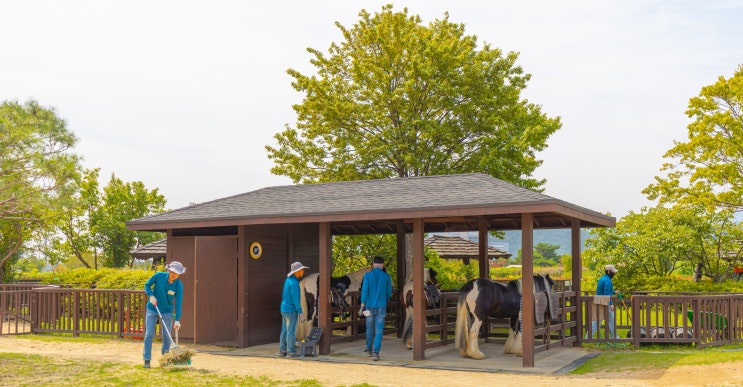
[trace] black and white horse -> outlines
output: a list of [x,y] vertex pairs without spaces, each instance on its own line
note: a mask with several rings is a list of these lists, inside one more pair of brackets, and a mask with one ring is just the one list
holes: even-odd
[[[297,323],[296,337],[301,338],[305,337],[317,323],[317,319],[319,312],[319,273],[313,273],[303,278],[300,282],[300,300],[305,320]],[[363,275],[372,269],[368,267],[356,271],[337,278],[331,276],[330,289],[330,300],[332,305],[341,308],[341,313],[345,313],[345,308],[351,304],[350,296],[345,295],[349,292],[360,291]]]
[[[403,288],[403,291],[400,295],[400,299],[405,312],[405,320],[402,335],[403,341],[408,349],[412,349],[413,315],[413,279],[409,278]],[[436,277],[436,270],[424,267],[424,291],[427,303],[427,308],[432,308],[437,306],[441,298],[441,294]]]
[[[479,350],[478,339],[481,324],[489,317],[510,319],[510,326],[509,335],[504,347],[504,353],[522,354],[521,332],[519,331],[521,299],[521,280],[514,280],[505,284],[482,278],[467,282],[459,291],[455,332],[455,346],[459,349],[462,356],[477,359],[484,359],[484,354]],[[534,275],[534,292],[551,292],[554,281],[548,276]]]

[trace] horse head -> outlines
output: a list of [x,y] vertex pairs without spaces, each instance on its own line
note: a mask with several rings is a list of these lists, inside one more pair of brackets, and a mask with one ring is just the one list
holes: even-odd
[[436,271],[431,268],[425,268],[424,271],[424,285],[423,289],[427,300],[428,307],[436,307],[439,303],[441,299],[441,292],[438,286],[438,282],[436,276]]
[[346,300],[345,295],[346,292],[350,283],[348,277],[344,277],[338,278],[331,278],[330,295],[330,300],[332,305],[336,307],[340,308],[341,318],[345,318],[345,310],[349,305]]

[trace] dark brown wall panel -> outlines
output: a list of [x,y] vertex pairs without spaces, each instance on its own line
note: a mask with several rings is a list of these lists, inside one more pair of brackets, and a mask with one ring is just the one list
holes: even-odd
[[[242,346],[250,346],[278,342],[281,327],[280,308],[282,288],[291,262],[298,260],[317,271],[318,261],[318,227],[314,225],[282,225],[253,227],[248,225],[241,230],[244,234],[243,257],[239,258],[245,260],[245,304],[244,308],[243,341]],[[254,242],[261,242],[263,253],[259,259],[252,259],[249,253],[249,246]],[[307,273],[315,272],[311,268]]]
[[194,264],[195,248],[194,237],[169,237],[167,243],[167,262],[178,261],[182,263],[188,270],[180,278],[184,286],[184,295],[182,305],[181,329],[178,337],[183,338],[194,339],[194,283],[195,279],[194,272]]
[[195,340],[195,344],[210,344],[228,346],[237,346],[237,282],[238,278],[237,265],[237,236],[198,236],[195,240],[195,263],[194,267],[195,279]]

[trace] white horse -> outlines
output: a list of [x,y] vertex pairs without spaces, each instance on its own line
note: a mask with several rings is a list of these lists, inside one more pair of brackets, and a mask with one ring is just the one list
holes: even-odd
[[[297,323],[296,338],[304,338],[311,330],[313,326],[317,325],[317,320],[319,312],[319,273],[313,273],[303,278],[300,282],[300,298],[301,306],[305,320]],[[371,270],[370,266],[345,275],[338,278],[332,277],[330,289],[331,290],[330,297],[331,304],[336,307],[340,307],[343,313],[345,307],[351,304],[351,300],[347,293],[361,290],[361,282],[365,273]]]
[[[405,310],[405,320],[402,335],[403,341],[408,349],[412,349],[413,313],[413,281],[411,275],[406,282],[400,295],[400,300]],[[436,277],[436,271],[429,268],[424,268],[424,291],[427,302],[427,307],[434,307],[440,302],[441,294]]]

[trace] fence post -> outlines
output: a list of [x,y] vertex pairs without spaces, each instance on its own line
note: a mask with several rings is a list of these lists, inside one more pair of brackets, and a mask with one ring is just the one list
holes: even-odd
[[74,310],[73,317],[74,315],[73,326],[73,336],[79,336],[79,324],[80,312],[79,314],[80,302],[79,291],[73,289],[73,306]]
[[632,320],[630,329],[633,342],[633,346],[636,350],[640,348],[640,301],[639,297],[630,297],[631,304],[631,308],[630,308],[632,312],[631,319]]

